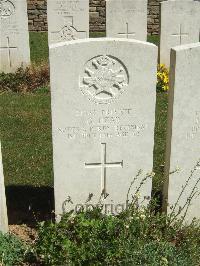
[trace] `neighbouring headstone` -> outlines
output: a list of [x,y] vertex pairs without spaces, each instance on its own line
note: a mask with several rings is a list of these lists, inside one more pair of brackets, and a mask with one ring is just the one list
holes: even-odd
[[[105,212],[116,212],[120,209],[125,208],[127,193],[133,179],[142,168],[143,174],[139,176],[133,185],[131,192],[135,191],[146,174],[152,171],[154,138],[154,128],[156,93],[156,81],[157,47],[152,44],[133,40],[101,38],[102,39],[90,39],[50,45],[52,109],[54,159],[55,197],[56,214],[61,214],[63,211],[87,202],[88,197],[92,199],[88,203],[97,204],[101,196],[104,200]],[[151,180],[149,177],[141,188],[141,198],[148,200],[151,195]]]
[[2,160],[1,147],[1,142],[0,144],[0,231],[4,233],[6,233],[8,230],[8,226],[7,209],[6,205],[5,188],[4,183],[3,166]]
[[147,0],[106,0],[106,25],[107,37],[122,38],[135,39],[143,41],[146,41],[147,37]]
[[168,68],[170,64],[170,49],[175,46],[199,42],[199,29],[200,7],[200,3],[196,1],[190,0],[178,0],[176,1],[165,1],[161,2],[160,7],[161,22],[160,23],[160,63],[164,63]]
[[0,72],[4,72],[7,73],[16,71],[19,67],[23,66],[25,67],[30,64],[30,52],[29,41],[28,24],[27,9],[27,5],[26,0],[0,0]]
[[48,32],[49,44],[79,39],[88,38],[89,36],[89,0],[48,0],[47,4],[48,16]]
[[169,100],[168,129],[167,143],[166,166],[165,172],[166,174],[166,181],[164,191],[164,208],[171,212],[178,214],[181,209],[182,209],[180,216],[186,216],[186,221],[190,221],[195,217],[200,219],[200,210],[199,206],[200,198],[200,101],[200,43],[195,44],[191,44],[173,48],[171,54],[171,80]]

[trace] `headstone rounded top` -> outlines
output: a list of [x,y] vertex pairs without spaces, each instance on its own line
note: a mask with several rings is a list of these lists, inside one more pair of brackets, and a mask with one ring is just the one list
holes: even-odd
[[101,43],[111,42],[115,43],[116,42],[133,43],[137,44],[141,47],[144,46],[148,46],[155,47],[156,50],[157,48],[157,46],[155,44],[147,42],[134,39],[118,38],[110,38],[105,37],[101,38],[89,38],[73,40],[69,41],[65,41],[57,43],[50,44],[49,47],[51,49],[57,48],[60,47],[73,45],[77,44],[88,43],[95,43],[103,42]]

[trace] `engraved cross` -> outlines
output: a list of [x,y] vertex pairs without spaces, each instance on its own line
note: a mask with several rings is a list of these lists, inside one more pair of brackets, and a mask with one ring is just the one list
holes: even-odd
[[106,182],[107,174],[106,172],[107,168],[123,168],[123,161],[119,162],[107,162],[107,158],[106,157],[107,153],[106,148],[106,143],[101,143],[101,162],[95,163],[85,163],[85,168],[92,169],[96,168],[100,168],[101,170],[101,182],[102,194],[105,198],[107,193],[106,188]]
[[118,35],[125,36],[128,40],[130,35],[132,37],[133,37],[137,34],[134,32],[129,32],[129,25],[127,21],[126,26],[126,32],[124,33],[118,33]]
[[17,47],[11,46],[10,45],[10,40],[8,36],[7,38],[7,46],[1,47],[0,46],[0,50],[2,50],[6,49],[8,53],[8,59],[10,67],[11,69],[12,65],[11,54],[12,49],[17,49]]
[[180,23],[179,33],[172,34],[171,36],[175,37],[179,37],[179,42],[181,46],[182,42],[183,37],[187,37],[190,35],[188,33],[184,33],[182,30],[182,26]]

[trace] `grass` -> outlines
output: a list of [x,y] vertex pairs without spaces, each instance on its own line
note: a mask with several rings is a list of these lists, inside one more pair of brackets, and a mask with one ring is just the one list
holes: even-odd
[[155,35],[153,36],[148,36],[147,41],[148,39],[148,42],[152,43],[158,46],[159,42],[159,36]]
[[[53,186],[52,153],[51,128],[50,95],[45,88],[33,94],[3,93],[0,96],[0,126],[1,130],[0,135],[2,142],[3,157],[6,185],[17,185],[32,186],[36,187],[41,186]],[[154,168],[156,173],[155,182],[156,187],[160,186],[163,174],[164,155],[165,143],[166,118],[167,108],[167,95],[162,93],[157,93],[157,100],[156,123],[155,135]],[[42,61],[47,61],[48,56],[47,33],[30,33],[31,58],[34,63],[38,64]],[[150,36],[148,41],[158,43],[158,36]],[[106,33],[91,33],[91,37],[102,37]]]
[[48,63],[48,57],[49,53],[48,46],[48,34],[45,32],[30,32],[30,37],[29,35],[30,41],[30,47],[31,57],[31,61],[36,63],[38,64],[42,62],[43,61],[47,61]]
[[153,187],[154,187],[155,192],[159,191],[163,183],[164,168],[165,158],[166,137],[167,123],[167,119],[168,99],[168,94],[164,93],[157,93],[156,113],[155,132],[155,136],[154,157],[154,171],[156,175],[155,176],[153,181],[154,185]]
[[3,93],[0,97],[0,121],[2,148],[4,167],[6,185],[21,185],[44,186],[52,185],[52,155],[51,132],[50,100],[50,95],[45,93],[31,94]]

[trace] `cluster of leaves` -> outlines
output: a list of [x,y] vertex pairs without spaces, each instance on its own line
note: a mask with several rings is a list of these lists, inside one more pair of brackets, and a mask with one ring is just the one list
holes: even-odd
[[118,215],[107,215],[103,214],[101,208],[97,207],[86,211],[81,210],[76,214],[72,212],[64,215],[59,223],[47,222],[39,224],[38,234],[38,238],[32,246],[28,246],[13,236],[0,234],[0,265],[32,265],[31,262],[35,265],[140,265],[163,266],[171,265],[192,266],[197,266],[200,260],[200,224],[196,221],[189,225],[183,225],[181,220],[176,219],[171,224],[171,217],[152,211],[148,208],[134,208],[132,206]]
[[18,265],[22,264],[25,260],[27,260],[29,256],[28,253],[28,247],[21,241],[16,237],[12,235],[8,234],[4,235],[0,232],[0,265]]
[[24,68],[22,67],[18,69],[15,73],[10,73],[6,74],[4,73],[0,73],[0,91],[4,91],[23,92],[33,92],[39,88],[41,87],[45,87],[49,85],[50,74],[49,73],[49,67],[47,63],[38,66],[34,65]]
[[165,66],[164,64],[160,64],[159,66],[158,64],[157,75],[157,92],[167,92],[169,89],[169,71]]
[[189,226],[182,226],[178,220],[174,221],[173,224],[168,223],[168,218],[164,215],[150,211],[150,208],[142,209],[129,209],[117,216],[112,215],[108,216],[104,215],[98,207],[92,210],[81,211],[76,215],[72,213],[65,214],[60,222],[56,224],[49,222],[40,225],[39,230],[39,237],[35,248],[38,260],[46,265],[152,265],[197,265],[200,260],[200,239],[196,236],[200,235],[200,225],[194,222]]

